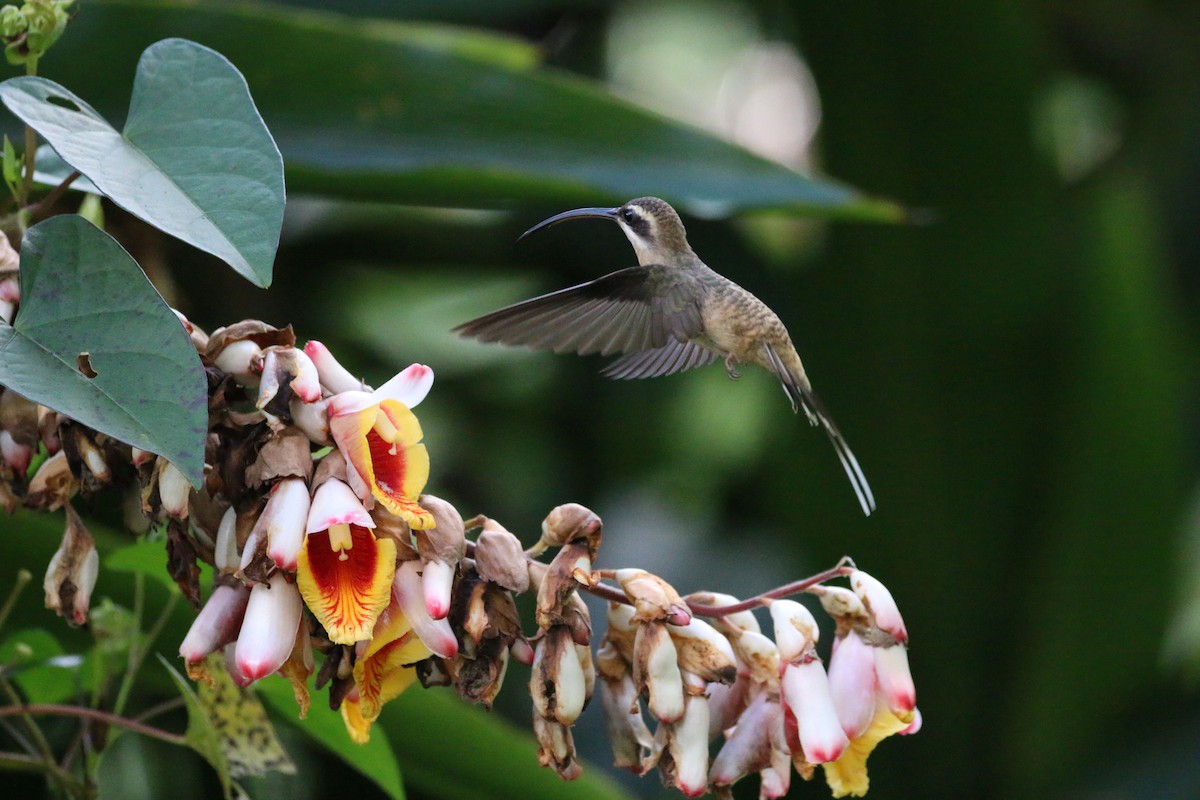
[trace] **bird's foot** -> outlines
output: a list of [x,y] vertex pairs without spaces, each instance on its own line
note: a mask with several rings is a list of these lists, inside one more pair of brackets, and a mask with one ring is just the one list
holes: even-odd
[[742,374],[736,369],[737,360],[731,355],[725,358],[724,364],[729,378],[733,380],[739,380]]

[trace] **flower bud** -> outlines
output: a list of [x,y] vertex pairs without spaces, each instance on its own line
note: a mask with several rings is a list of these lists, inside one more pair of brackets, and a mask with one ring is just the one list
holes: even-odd
[[674,766],[674,784],[686,797],[699,797],[707,793],[708,783],[708,741],[709,719],[708,699],[703,693],[703,680],[691,688],[700,694],[689,692],[685,699],[685,709],[683,717],[671,727],[668,742],[668,747]]
[[598,546],[602,525],[600,518],[592,511],[581,505],[574,503],[570,503],[555,507],[542,523],[542,531],[541,544],[547,546],[561,546],[577,539],[588,539],[592,544],[593,551]]
[[253,341],[245,339],[227,343],[213,359],[215,366],[233,377],[236,382],[244,387],[253,388],[259,386],[263,357],[262,348]]
[[318,341],[311,340],[305,344],[304,352],[315,365],[320,383],[330,393],[335,394],[345,391],[371,391],[367,385],[353,375],[340,364],[326,346]]
[[321,400],[321,387],[318,380],[316,367],[304,352],[294,347],[271,347],[263,351],[262,373],[259,385],[259,392],[256,402],[256,408],[264,409],[277,397],[280,387],[286,384],[294,395],[306,404]]
[[8,430],[0,430],[0,456],[5,464],[17,474],[24,474],[32,461],[34,451],[32,447],[18,443]]
[[294,425],[312,442],[318,445],[330,445],[334,442],[331,438],[328,417],[328,399],[322,399],[310,403],[293,397],[289,404],[289,408]]
[[876,676],[874,648],[868,645],[857,631],[852,630],[840,640],[830,659],[828,677],[834,704],[842,729],[849,738],[856,739],[869,728],[875,712]]
[[638,624],[634,646],[633,675],[636,686],[648,693],[648,708],[659,721],[671,723],[678,721],[684,714],[684,695],[682,679],[677,659],[677,651],[664,624],[652,621]]
[[709,773],[710,781],[717,786],[729,786],[748,774],[766,768],[770,763],[772,730],[782,726],[782,709],[778,701],[772,701],[766,693],[760,693],[751,702],[738,720],[735,728],[715,757]]
[[502,528],[490,530],[486,527],[478,536],[475,545],[475,557],[476,568],[483,579],[497,584],[518,594],[527,591],[529,587],[529,574],[528,563],[520,543],[516,536]]
[[239,559],[237,549],[237,512],[232,506],[224,512],[219,525],[214,550],[214,565],[221,574],[229,574],[237,570],[239,566]]
[[295,644],[297,630],[301,621],[303,604],[298,588],[286,580],[283,573],[277,571],[266,584],[255,584],[251,591],[236,645],[235,658],[238,671],[252,682],[277,671],[288,658]]
[[180,471],[168,461],[160,456],[156,464],[158,476],[158,489],[161,507],[162,511],[169,517],[182,520],[188,517],[188,502],[191,490],[190,484]]
[[536,715],[554,719],[564,725],[572,725],[578,718],[583,709],[586,698],[585,678],[583,669],[568,630],[563,626],[556,626],[549,629],[537,644],[530,682],[530,689]]
[[860,570],[856,570],[850,574],[851,586],[870,612],[876,625],[902,643],[908,643],[908,635],[897,605],[889,590],[880,581]]
[[813,616],[804,606],[794,601],[786,600],[773,600],[769,608],[774,623],[775,639],[782,659],[786,662],[796,662],[802,660],[813,652],[819,635],[819,629]]
[[46,608],[53,610],[74,626],[82,625],[87,619],[91,594],[98,576],[99,557],[93,539],[72,507],[66,504],[66,526],[60,546],[50,561],[43,583]]
[[303,478],[294,477],[281,480],[271,490],[270,497],[256,525],[256,529],[260,528],[265,532],[268,555],[280,569],[291,571],[296,569],[297,557],[304,540],[310,509],[310,500],[307,485]]
[[447,619],[432,619],[426,606],[420,573],[421,565],[415,561],[405,561],[396,568],[393,584],[393,592],[399,603],[403,613],[421,641],[435,654],[443,658],[454,658],[458,652],[458,642]]
[[678,654],[678,662],[681,669],[699,676],[706,681],[731,685],[737,674],[734,652],[728,640],[709,624],[697,618],[692,618],[689,624],[684,626],[666,625]]
[[656,620],[682,626],[690,623],[691,615],[686,604],[672,586],[659,577],[644,570],[630,568],[616,571],[616,578],[621,587],[636,609],[634,621]]
[[198,662],[237,638],[243,621],[251,590],[240,584],[232,586],[223,584],[217,586],[197,616],[180,646],[179,654],[189,663]]
[[879,685],[879,690],[890,711],[902,720],[907,721],[916,709],[915,688],[909,667],[906,648],[902,643],[874,648],[875,670]]
[[785,666],[781,681],[782,698],[795,715],[799,730],[799,738],[805,758],[810,764],[825,763],[838,759],[849,743],[840,723],[835,709],[828,679],[820,660],[814,659],[804,663],[789,663]]

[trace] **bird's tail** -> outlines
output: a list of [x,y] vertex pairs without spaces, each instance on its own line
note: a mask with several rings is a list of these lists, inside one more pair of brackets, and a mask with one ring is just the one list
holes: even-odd
[[794,412],[803,409],[810,423],[822,427],[829,438],[858,498],[865,515],[870,515],[876,507],[872,491],[855,456],[821,401],[815,394],[802,370],[789,369],[773,347],[766,345],[765,350],[773,371],[781,381],[782,386],[790,401]]

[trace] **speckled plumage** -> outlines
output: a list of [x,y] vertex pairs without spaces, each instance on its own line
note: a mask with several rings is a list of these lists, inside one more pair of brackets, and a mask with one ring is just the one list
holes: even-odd
[[618,223],[633,246],[640,263],[592,281],[515,304],[457,326],[455,332],[483,341],[582,354],[620,355],[602,371],[606,376],[619,379],[648,378],[680,372],[723,359],[730,377],[738,377],[737,365],[751,362],[777,375],[796,412],[802,408],[811,423],[825,429],[867,515],[875,509],[874,497],[853,453],[814,392],[784,324],[768,306],[745,289],[706,266],[689,246],[683,224],[675,210],[663,200],[644,196],[617,208],[585,208],[557,214],[528,230],[522,237],[558,222],[581,218],[603,218]]

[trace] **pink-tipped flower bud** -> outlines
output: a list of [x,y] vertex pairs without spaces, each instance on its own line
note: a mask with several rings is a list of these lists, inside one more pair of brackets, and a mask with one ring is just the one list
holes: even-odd
[[252,682],[277,671],[288,658],[295,644],[298,627],[301,621],[303,602],[297,587],[287,581],[282,572],[276,572],[266,584],[255,584],[251,590],[237,642],[235,655],[237,670]]
[[751,772],[760,770],[770,764],[773,731],[783,725],[782,709],[778,701],[772,701],[767,693],[760,693],[749,704],[738,720],[735,728],[715,757],[708,776],[715,786],[730,786]]
[[295,397],[306,403],[316,402],[321,399],[321,387],[317,377],[316,367],[304,352],[294,347],[271,347],[264,351],[262,370],[256,407],[263,410],[277,395],[281,387],[286,384]]
[[295,571],[299,550],[303,544],[310,507],[310,500],[307,486],[304,478],[284,478],[273,487],[268,501],[256,524],[267,536],[267,554],[281,570]]
[[781,678],[781,690],[783,699],[796,717],[805,760],[814,764],[836,761],[848,745],[849,741],[841,726],[833,701],[828,678],[820,661],[815,658],[803,663],[787,663]]
[[233,586],[221,584],[217,586],[195,619],[180,647],[179,653],[189,664],[201,661],[213,652],[236,639],[242,625],[251,590],[240,584]]
[[916,706],[915,687],[909,666],[906,647],[900,643],[892,645],[874,648],[875,669],[881,695],[890,710],[899,718],[906,719],[914,712]]
[[393,585],[393,592],[399,603],[402,612],[418,637],[432,653],[443,658],[454,658],[458,652],[458,642],[447,619],[432,619],[426,607],[424,592],[419,572],[421,565],[419,561],[405,561],[396,569]]
[[432,619],[437,620],[446,618],[450,612],[451,593],[456,571],[455,566],[442,561],[428,561],[423,565],[422,576],[422,584],[426,609]]
[[131,456],[132,463],[135,468],[139,468],[153,461],[157,457],[153,452],[135,447],[132,447]]
[[369,387],[353,375],[340,364],[326,346],[319,341],[311,340],[305,344],[304,352],[315,365],[320,383],[326,389],[331,393],[335,394],[345,391],[370,391]]
[[854,739],[864,734],[870,726],[875,714],[875,698],[877,687],[874,648],[868,645],[857,631],[851,630],[838,644],[830,660],[828,677],[836,711],[843,730],[849,738]]
[[889,590],[880,581],[860,570],[856,570],[850,574],[851,586],[873,616],[876,625],[902,643],[908,643],[908,635],[897,605]]

